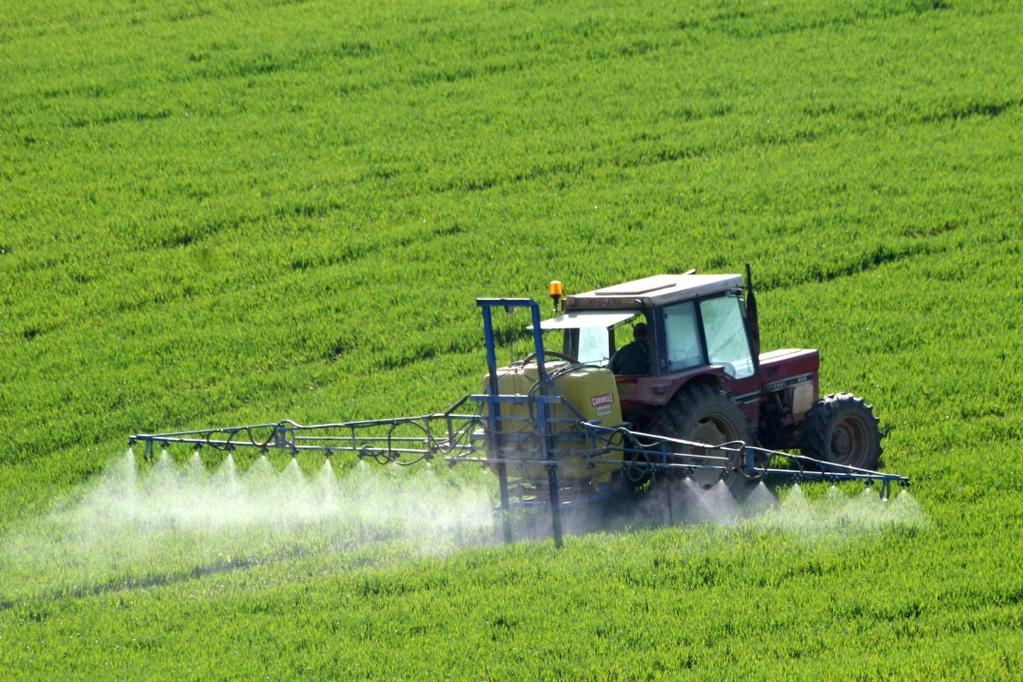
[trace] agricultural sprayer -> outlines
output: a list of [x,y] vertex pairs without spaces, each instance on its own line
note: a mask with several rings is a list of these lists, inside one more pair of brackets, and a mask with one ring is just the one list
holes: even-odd
[[[129,441],[147,447],[186,444],[194,448],[280,450],[292,453],[342,454],[402,467],[440,458],[452,466],[469,462],[488,467],[496,474],[500,495],[499,515],[505,540],[512,541],[511,512],[522,507],[549,511],[555,544],[561,546],[563,509],[603,500],[641,498],[661,486],[686,478],[702,488],[723,485],[740,501],[758,483],[856,480],[880,484],[883,498],[892,484],[909,485],[909,478],[877,471],[882,437],[870,405],[848,393],[819,396],[819,353],[812,349],[787,349],[761,353],[755,298],[748,265],[745,285],[740,275],[659,275],[565,297],[560,282],[550,283],[555,316],[543,321],[537,301],[514,298],[479,298],[488,367],[479,393],[468,394],[444,412],[419,416],[305,425],[290,421],[192,431],[132,435]],[[533,352],[508,366],[498,367],[493,314],[500,311],[528,311]],[[547,350],[544,337],[560,332],[560,351]]]

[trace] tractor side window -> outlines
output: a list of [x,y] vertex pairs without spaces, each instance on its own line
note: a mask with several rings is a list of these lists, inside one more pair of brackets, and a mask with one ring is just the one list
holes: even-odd
[[608,330],[603,327],[584,327],[579,330],[579,342],[577,360],[582,363],[595,363],[603,366],[607,365],[609,358],[609,337]]
[[710,363],[724,365],[729,375],[738,380],[752,376],[755,370],[739,299],[733,296],[723,296],[701,301],[701,314],[703,319],[709,359]]
[[667,349],[667,357],[670,371],[676,371],[697,366],[703,363],[696,313],[695,304],[691,301],[665,307],[664,314]]

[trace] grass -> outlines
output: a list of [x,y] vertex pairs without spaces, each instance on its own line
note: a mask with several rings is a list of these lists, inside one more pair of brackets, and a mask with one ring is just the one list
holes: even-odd
[[1023,111],[1023,12],[1009,2],[697,2],[686,4],[400,3],[7,3],[0,15],[0,351],[0,531],[14,534],[95,479],[132,433],[289,418],[305,422],[418,413],[442,408],[478,385],[484,365],[476,295],[544,296],[545,281],[557,276],[573,291],[667,270],[735,271],[749,261],[759,282],[764,347],[820,347],[825,391],[855,391],[873,403],[887,431],[885,468],[909,475],[932,525],[825,542],[745,528],[690,527],[571,538],[560,555],[545,544],[482,548],[421,560],[399,548],[296,558],[149,587],[14,602],[0,612],[0,661],[20,677],[529,677],[678,676],[1006,677],[1018,670],[1023,586],[1012,559],[1020,540],[1020,392],[1020,154]]

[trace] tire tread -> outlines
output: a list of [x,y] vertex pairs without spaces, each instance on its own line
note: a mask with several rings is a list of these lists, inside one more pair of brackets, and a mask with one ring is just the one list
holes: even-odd
[[859,411],[866,420],[866,427],[873,430],[873,434],[877,444],[875,457],[867,456],[868,461],[853,464],[861,468],[876,469],[884,449],[881,440],[880,422],[874,413],[872,406],[863,399],[851,393],[844,392],[825,395],[814,404],[808,412],[801,428],[800,449],[804,455],[818,459],[829,460],[830,455],[828,441],[832,427],[841,412],[847,410]]

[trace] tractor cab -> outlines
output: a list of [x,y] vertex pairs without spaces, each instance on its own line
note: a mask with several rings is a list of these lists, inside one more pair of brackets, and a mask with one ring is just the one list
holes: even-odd
[[662,274],[564,297],[563,313],[540,323],[544,332],[562,331],[561,354],[577,362],[616,370],[615,354],[633,340],[633,331],[640,322],[646,325],[647,372],[638,374],[614,373],[625,419],[642,429],[661,421],[665,407],[699,390],[728,395],[738,412],[733,411],[730,427],[717,429],[725,437],[745,435],[747,423],[754,437],[780,445],[793,442],[797,426],[818,396],[817,372],[819,363],[817,350],[790,349],[761,354],[755,304],[751,286],[737,274]]
[[744,298],[741,276],[736,275],[658,275],[566,297],[563,314],[544,321],[541,325],[545,331],[563,330],[562,353],[582,363],[608,367],[617,352],[632,341],[634,327],[642,322],[648,329],[644,345],[648,354],[647,372],[640,374],[617,374],[616,379],[627,411],[634,412],[643,405],[660,405],[670,398],[685,379],[702,372],[716,375],[730,387],[755,383],[758,365],[754,350],[758,345],[755,322],[751,323]]
[[756,373],[757,367],[753,349],[754,343],[741,290],[733,287],[701,297],[617,311],[584,309],[572,311],[544,321],[541,326],[545,330],[564,329],[563,352],[582,363],[608,366],[615,353],[633,340],[632,329],[638,324],[643,323],[651,330],[646,341],[650,361],[648,375],[661,376],[705,365],[718,365],[726,376],[732,379],[745,379]]

